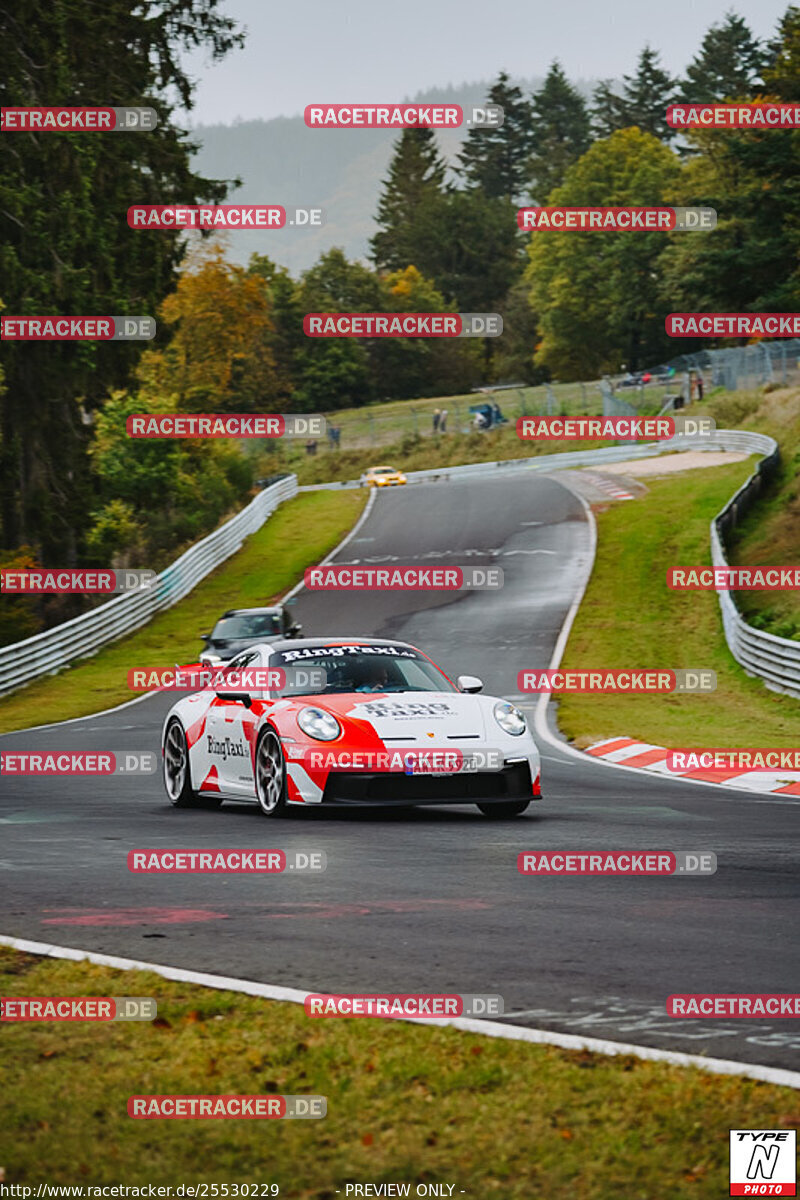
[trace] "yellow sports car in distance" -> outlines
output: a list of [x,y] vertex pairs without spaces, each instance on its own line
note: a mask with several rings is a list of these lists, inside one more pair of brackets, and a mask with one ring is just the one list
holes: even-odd
[[407,484],[406,475],[390,466],[384,465],[369,468],[362,477],[361,484],[370,487],[381,487]]

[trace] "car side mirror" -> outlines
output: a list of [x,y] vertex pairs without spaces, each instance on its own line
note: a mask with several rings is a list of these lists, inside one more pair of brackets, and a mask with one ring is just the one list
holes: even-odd
[[290,635],[293,637],[299,637],[303,629],[302,625],[298,623],[294,623],[290,628]]
[[211,633],[202,633],[198,635],[200,639],[207,643],[211,638]]
[[247,693],[217,691],[215,694],[218,699],[232,703],[242,703],[248,710],[252,705],[252,697]]
[[478,693],[482,691],[484,685],[482,680],[477,677],[468,675],[462,675],[457,678],[457,686],[459,690],[464,693]]

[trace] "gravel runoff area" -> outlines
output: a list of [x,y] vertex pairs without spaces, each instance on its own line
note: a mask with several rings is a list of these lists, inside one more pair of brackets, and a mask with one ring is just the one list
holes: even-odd
[[750,455],[743,453],[720,451],[682,451],[656,457],[603,464],[601,468],[602,474],[622,474],[636,477],[645,476],[659,476],[687,470],[732,464],[747,459]]

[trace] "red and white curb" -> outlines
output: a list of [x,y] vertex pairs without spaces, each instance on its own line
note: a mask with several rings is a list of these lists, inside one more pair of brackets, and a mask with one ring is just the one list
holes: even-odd
[[617,500],[634,500],[635,496],[619,484],[606,476],[596,474],[590,471],[582,470],[581,475],[589,480],[594,487]]
[[[461,1031],[501,1039],[519,1041],[611,1056],[628,1055],[646,1061],[658,1061],[681,1067],[693,1067],[712,1074],[746,1077],[775,1085],[800,1089],[800,1072],[762,1065],[708,1057],[635,1044],[624,1043],[466,1017],[436,1018],[393,1017],[388,1019],[422,1025],[456,1028]],[[163,964],[157,964],[4,935],[0,935],[0,944],[20,952],[73,961],[82,961],[119,970],[149,971],[165,979],[208,988],[230,991],[271,1000],[302,1004],[309,995],[317,994],[305,990],[188,970]]]
[[749,791],[800,796],[800,772],[786,771],[749,771],[736,768],[702,768],[687,770],[668,770],[666,763],[669,752],[668,748],[626,737],[615,737],[600,741],[586,748],[584,753],[604,761],[644,770],[664,776],[714,784],[718,784]]

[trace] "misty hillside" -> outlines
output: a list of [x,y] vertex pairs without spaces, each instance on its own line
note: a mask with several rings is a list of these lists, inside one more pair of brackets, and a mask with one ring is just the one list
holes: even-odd
[[[289,207],[322,207],[326,224],[316,229],[257,230],[227,233],[230,256],[243,264],[256,251],[270,256],[296,274],[313,264],[323,250],[339,245],[351,259],[366,255],[379,193],[399,130],[349,129],[312,130],[298,117],[243,121],[230,125],[197,126],[191,131],[195,140],[203,144],[193,163],[201,174],[215,178],[242,178],[243,186],[229,195],[228,202],[278,204]],[[482,82],[432,89],[401,102],[457,103],[465,108],[484,103],[490,83]],[[454,164],[466,129],[436,131],[440,149],[448,162]],[[527,95],[542,84],[541,77],[516,81]],[[576,85],[587,96],[593,85],[577,80]]]

